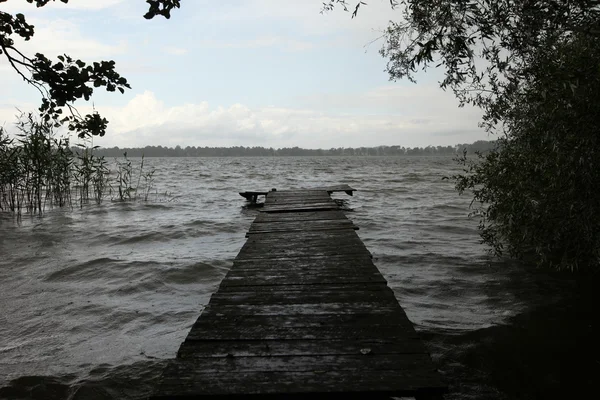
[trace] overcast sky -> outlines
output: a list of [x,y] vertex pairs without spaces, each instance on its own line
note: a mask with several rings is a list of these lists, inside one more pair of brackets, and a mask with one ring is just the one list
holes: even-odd
[[[341,10],[321,16],[322,0],[237,0],[225,1],[183,0],[181,9],[173,11],[170,21],[159,17],[149,21],[142,18],[148,7],[144,0],[70,0],[68,5],[59,2],[39,9],[23,0],[10,0],[0,5],[2,11],[23,13],[36,28],[35,38],[20,47],[28,53],[42,52],[52,58],[65,53],[88,62],[103,59],[115,59],[118,72],[127,78],[133,88],[124,94],[96,91],[93,98],[95,108],[110,120],[107,136],[95,140],[94,144],[102,146],[245,146],[325,148],[388,145],[408,146],[449,145],[490,139],[477,125],[481,114],[474,108],[460,109],[452,94],[439,89],[440,73],[433,70],[419,76],[418,85],[405,81],[391,82],[384,70],[386,61],[377,53],[383,42],[376,41],[389,20],[399,20],[401,12],[391,10],[387,0],[371,0],[355,19]],[[33,111],[39,104],[39,94],[20,79],[3,58],[0,62],[0,124],[12,132],[16,108]],[[83,102],[77,106],[87,113],[92,104]]]

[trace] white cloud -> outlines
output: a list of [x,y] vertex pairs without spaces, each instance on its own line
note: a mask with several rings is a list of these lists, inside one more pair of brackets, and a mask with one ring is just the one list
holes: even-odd
[[[241,145],[248,146],[285,147],[298,146],[310,148],[351,147],[386,145],[401,145],[409,147],[433,145],[450,145],[488,138],[477,126],[481,112],[472,108],[457,109],[455,98],[434,87],[402,87],[389,85],[361,93],[312,97],[312,107],[287,108],[283,107],[258,107],[252,108],[242,104],[212,107],[208,102],[167,106],[149,91],[138,94],[123,107],[105,107],[98,105],[97,110],[110,120],[109,130],[106,136],[95,141],[97,145],[127,147],[151,145],[180,146],[230,146]],[[0,120],[12,121],[16,108],[0,104]],[[369,103],[369,108],[356,113],[351,109]],[[86,113],[92,111],[88,105],[83,105],[79,111]],[[348,107],[349,112],[337,111]]]
[[383,87],[372,91],[337,97],[338,107],[370,102],[375,108],[395,102],[394,107],[370,113],[346,113],[329,111],[335,103],[334,95],[311,108],[260,107],[251,108],[242,104],[212,107],[206,102],[168,107],[150,91],[136,95],[125,107],[96,107],[111,121],[108,135],[96,143],[104,146],[186,145],[209,146],[260,145],[270,147],[296,146],[317,148],[370,146],[399,144],[406,146],[446,145],[485,139],[486,135],[476,126],[481,116],[478,110],[465,108],[459,110],[453,97],[438,93],[438,97],[431,97],[426,89],[412,90],[390,87]]

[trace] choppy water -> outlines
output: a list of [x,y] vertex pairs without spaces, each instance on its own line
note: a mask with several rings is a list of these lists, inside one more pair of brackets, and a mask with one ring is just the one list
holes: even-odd
[[[244,235],[258,210],[249,208],[237,191],[299,188],[346,183],[358,189],[354,197],[337,195],[351,211],[347,214],[360,228],[358,233],[373,254],[374,259],[412,321],[424,335],[460,335],[503,323],[535,299],[538,283],[528,280],[508,264],[491,263],[479,241],[475,221],[467,218],[470,198],[457,196],[450,181],[441,179],[457,169],[450,158],[265,158],[149,159],[145,162],[157,168],[155,188],[166,195],[152,196],[151,202],[109,202],[67,210],[53,209],[42,218],[25,218],[19,223],[9,216],[0,215],[0,388],[0,398],[139,398],[150,392],[165,359],[175,356],[176,351],[231,264],[245,240]],[[443,353],[453,349],[439,345],[434,350]]]

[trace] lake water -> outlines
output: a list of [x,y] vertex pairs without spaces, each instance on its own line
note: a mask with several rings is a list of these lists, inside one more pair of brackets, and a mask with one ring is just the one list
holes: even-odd
[[539,278],[530,277],[507,262],[491,261],[478,239],[477,220],[468,218],[470,197],[457,195],[451,181],[441,179],[459,170],[450,158],[307,157],[303,158],[215,158],[147,159],[145,164],[156,168],[154,193],[148,202],[106,202],[81,208],[48,210],[43,218],[24,216],[20,222],[8,215],[0,215],[0,389],[0,397],[13,398],[99,399],[142,398],[150,392],[167,358],[172,358],[246,239],[244,235],[258,211],[248,206],[238,191],[301,188],[347,183],[358,190],[352,198],[341,193],[334,196],[344,200],[347,216],[360,227],[359,234],[418,331],[428,340],[435,360],[447,360],[455,347],[445,340],[507,323],[510,318],[543,301]]

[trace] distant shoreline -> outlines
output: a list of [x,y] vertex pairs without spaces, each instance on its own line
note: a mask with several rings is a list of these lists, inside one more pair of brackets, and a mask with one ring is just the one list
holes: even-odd
[[[128,157],[254,157],[268,157],[337,156],[348,156],[352,157],[371,156],[377,157],[386,156],[454,156],[466,149],[468,153],[491,150],[495,145],[495,141],[478,141],[471,144],[460,144],[453,146],[433,146],[410,148],[399,146],[387,146],[348,148],[341,147],[326,149],[305,149],[297,147],[275,149],[256,146],[252,147],[237,146],[233,147],[188,147],[183,148],[179,146],[172,148],[160,146],[148,146],[141,148],[121,148],[117,147],[107,148],[96,147],[93,152],[96,156],[115,157],[121,157],[126,153]],[[78,147],[73,147],[73,151],[81,149]]]

